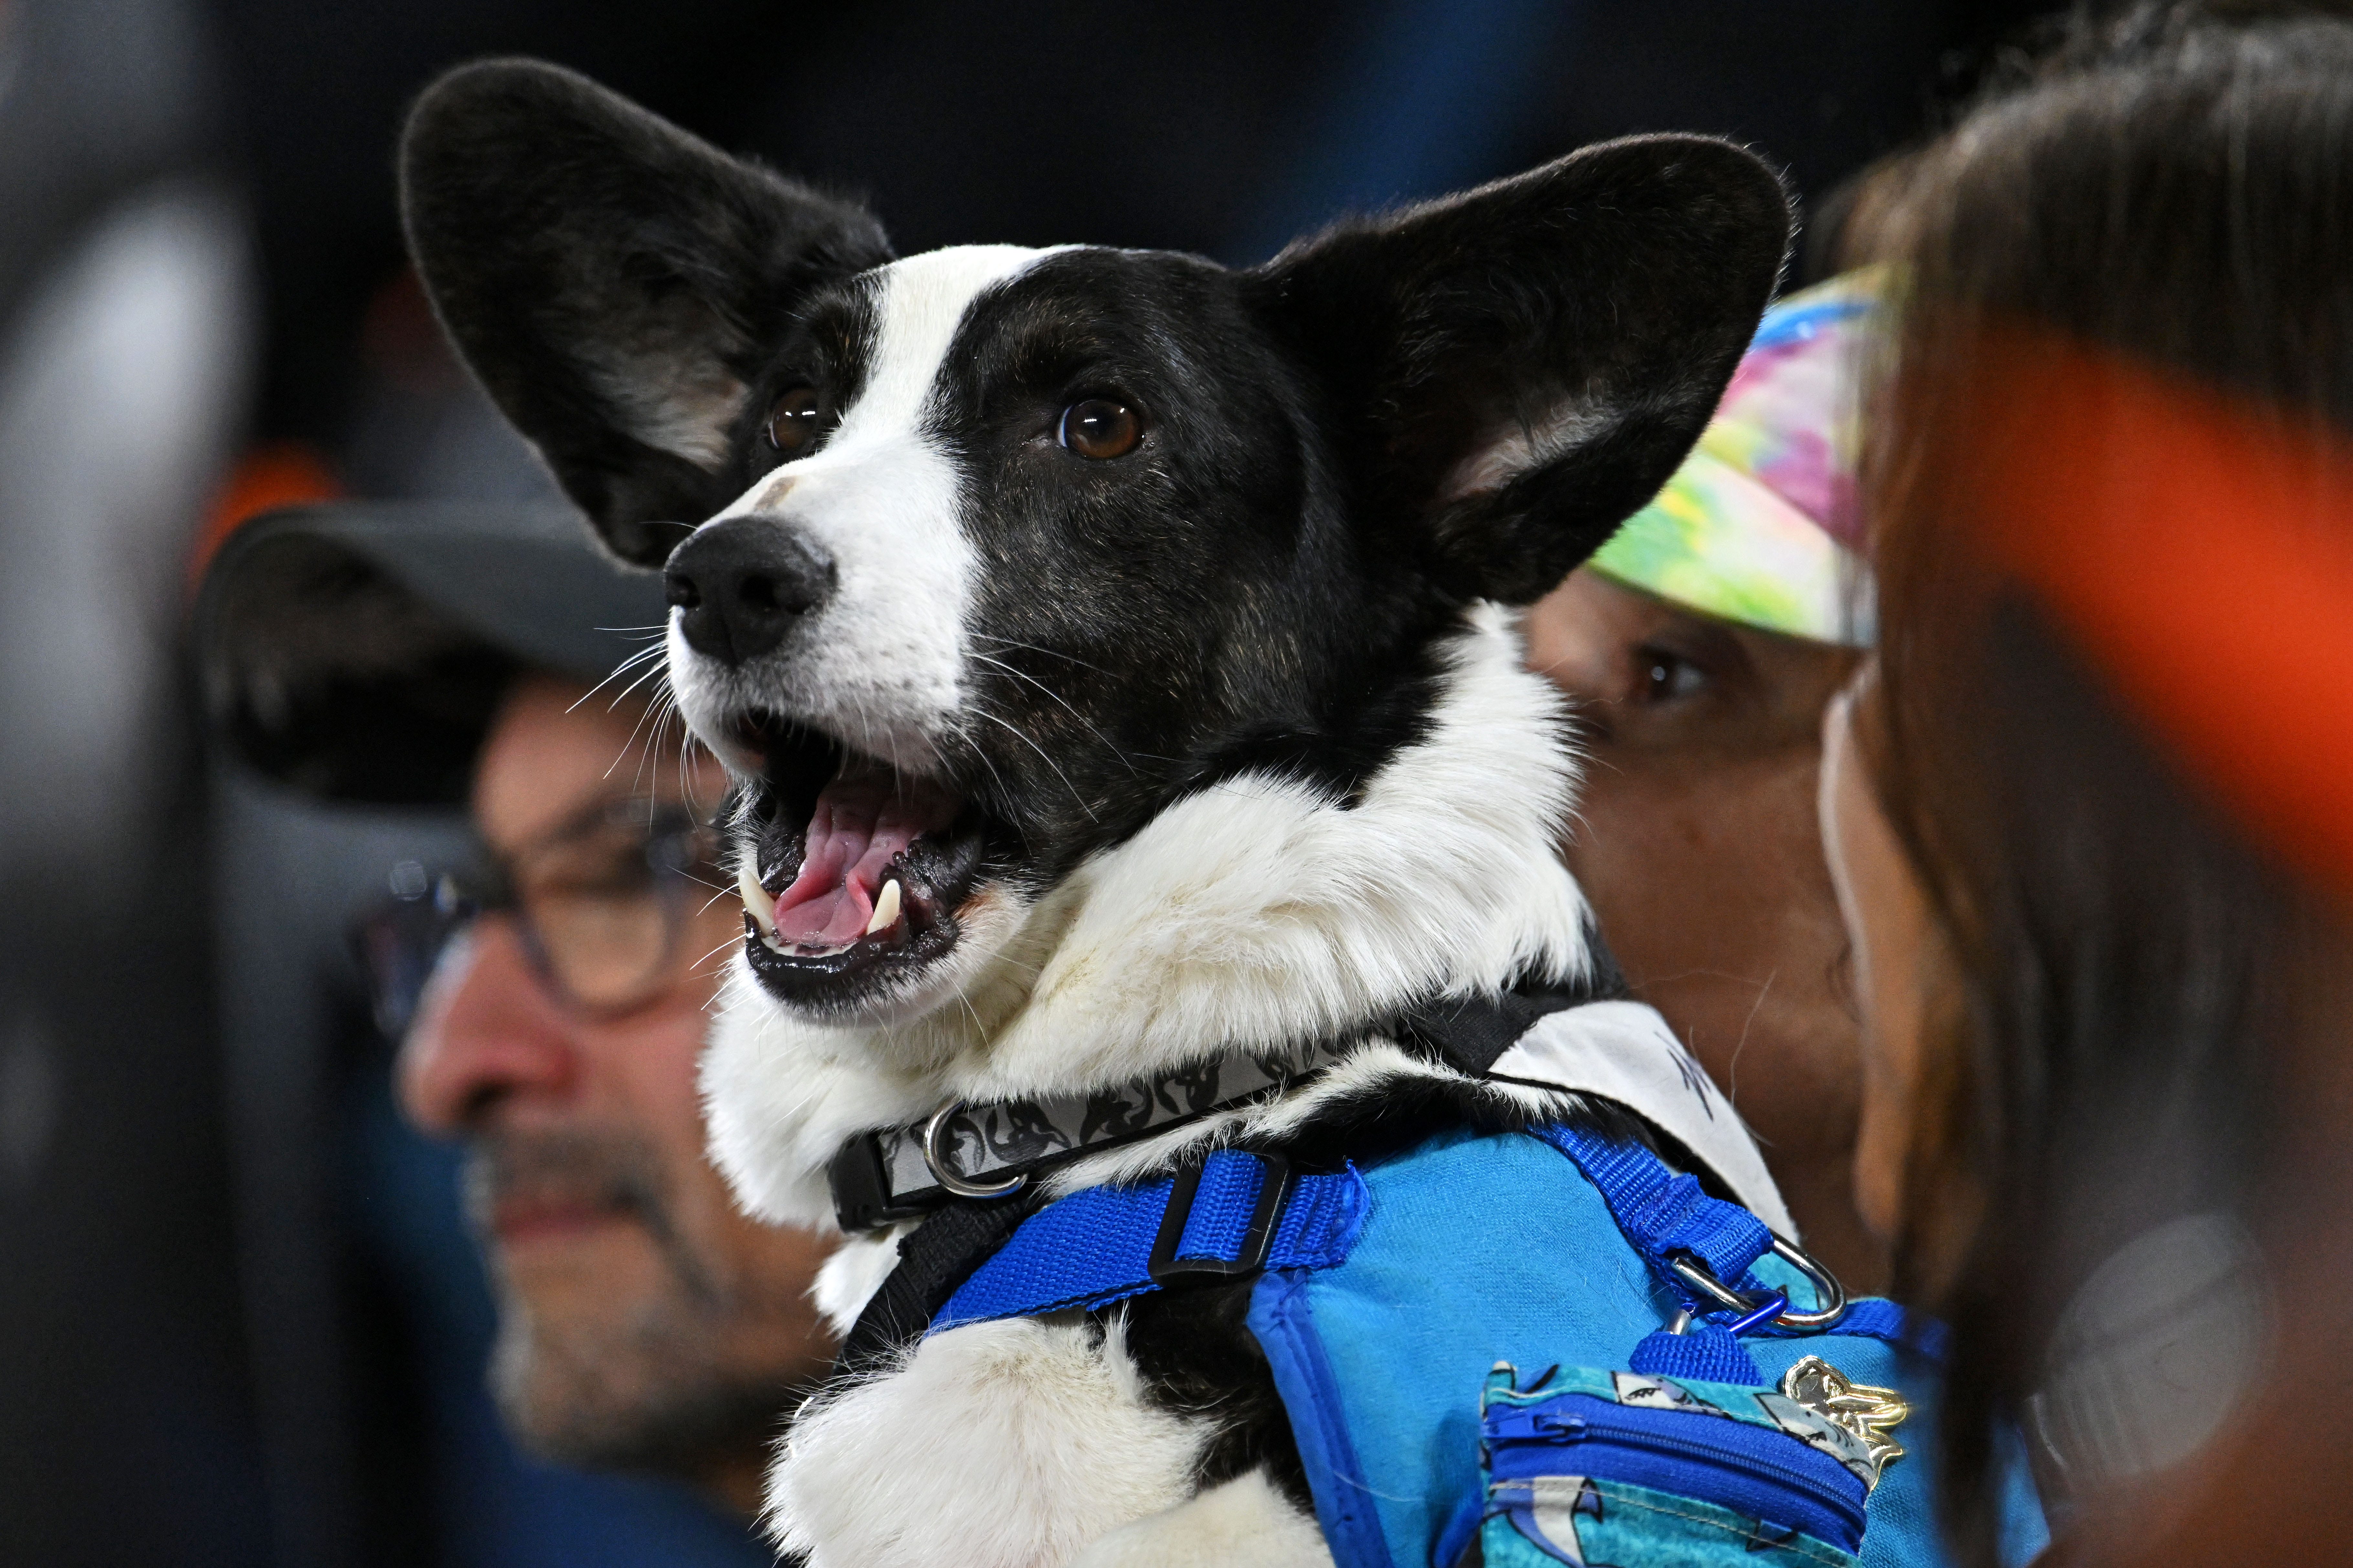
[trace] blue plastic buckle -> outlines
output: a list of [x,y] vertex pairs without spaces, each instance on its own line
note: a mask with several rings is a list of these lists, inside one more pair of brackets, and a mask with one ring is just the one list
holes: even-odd
[[1293,1182],[1289,1163],[1279,1154],[1253,1153],[1242,1156],[1256,1160],[1263,1169],[1261,1187],[1234,1258],[1198,1255],[1177,1256],[1206,1167],[1206,1162],[1188,1164],[1176,1173],[1147,1264],[1147,1274],[1155,1282],[1165,1283],[1174,1278],[1196,1274],[1235,1276],[1255,1273],[1264,1267],[1272,1247],[1277,1223]]

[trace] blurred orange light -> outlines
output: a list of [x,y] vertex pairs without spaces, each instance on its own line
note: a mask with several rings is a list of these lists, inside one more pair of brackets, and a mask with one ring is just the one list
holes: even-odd
[[1976,520],[1997,563],[2030,584],[2153,731],[2289,865],[2353,893],[2353,454],[2344,432],[2042,335],[1996,331],[1968,378],[1968,444],[1979,456],[1961,513]]
[[343,488],[324,458],[311,447],[301,442],[274,442],[253,447],[241,458],[219,490],[192,547],[187,575],[191,587],[199,583],[219,548],[238,527],[259,514],[282,507],[334,500],[343,495]]

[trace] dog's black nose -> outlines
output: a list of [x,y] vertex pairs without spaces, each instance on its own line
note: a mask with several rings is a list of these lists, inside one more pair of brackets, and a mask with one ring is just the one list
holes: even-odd
[[667,603],[683,611],[681,633],[695,651],[733,666],[774,649],[798,619],[818,607],[833,591],[833,563],[789,523],[772,517],[751,513],[701,529],[673,552],[665,568]]

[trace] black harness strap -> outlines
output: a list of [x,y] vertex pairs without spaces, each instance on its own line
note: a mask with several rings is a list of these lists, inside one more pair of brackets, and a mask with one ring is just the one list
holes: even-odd
[[1596,1002],[1624,999],[1631,994],[1621,971],[1597,931],[1588,927],[1587,934],[1590,962],[1588,974],[1573,987],[1542,987],[1523,984],[1503,994],[1460,1000],[1439,1000],[1407,1008],[1396,1030],[1402,1043],[1426,1052],[1472,1077],[1485,1076],[1497,1059],[1542,1018],[1553,1013]]
[[871,1368],[919,1339],[955,1290],[1040,1205],[1023,1196],[1000,1200],[955,1199],[934,1210],[899,1244],[900,1261],[862,1310],[836,1358],[837,1373]]
[[1445,1002],[1409,1011],[1399,1022],[1401,1042],[1430,1054],[1472,1077],[1482,1076],[1544,1016],[1597,999],[1588,994],[1555,991],[1510,993],[1498,996]]

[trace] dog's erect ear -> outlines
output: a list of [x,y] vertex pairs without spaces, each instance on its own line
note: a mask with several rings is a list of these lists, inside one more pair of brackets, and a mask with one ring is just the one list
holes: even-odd
[[1788,243],[1789,208],[1778,178],[1750,153],[1712,138],[1657,135],[1594,145],[1524,175],[1385,217],[1350,222],[1291,247],[1259,269],[1272,321],[1293,338],[1339,411],[1360,505],[1392,540],[1419,542],[1444,586],[1460,595],[1524,604],[1545,595],[1659,490],[1704,428],[1771,294]]
[[732,499],[719,471],[759,352],[813,286],[890,260],[885,235],[871,214],[726,155],[575,73],[540,62],[505,59],[458,68],[429,88],[413,109],[400,147],[402,205],[411,252],[445,328],[506,416],[531,440],[619,555],[657,565],[687,530]]

